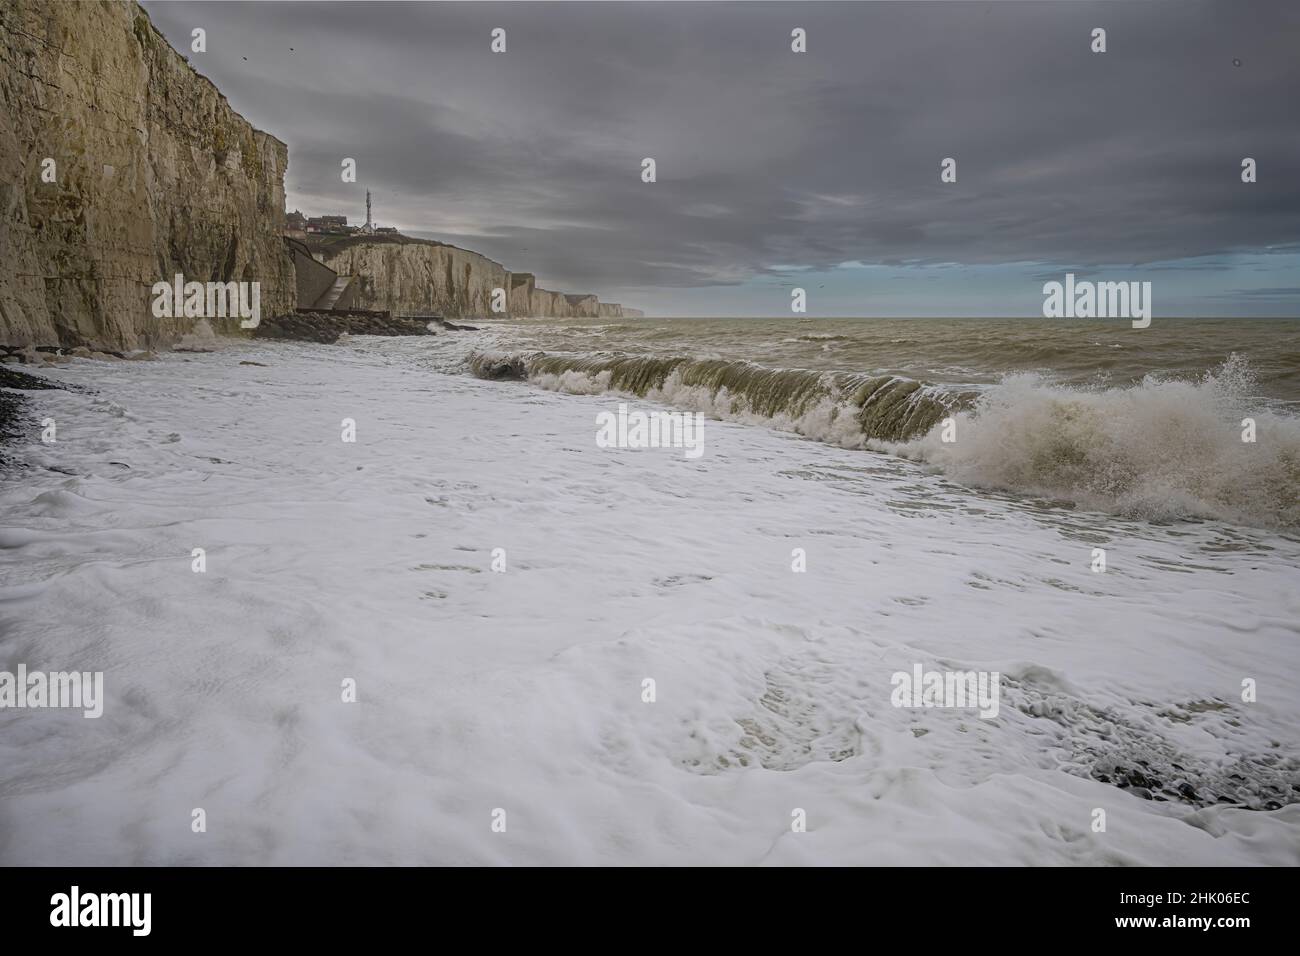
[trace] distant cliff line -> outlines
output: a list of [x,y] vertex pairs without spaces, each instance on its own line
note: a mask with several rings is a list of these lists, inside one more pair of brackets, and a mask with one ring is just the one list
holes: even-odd
[[[349,302],[356,308],[385,309],[398,313],[430,312],[450,318],[482,318],[500,314],[518,318],[641,317],[643,312],[614,303],[601,302],[596,295],[557,292],[537,287],[533,273],[509,271],[504,265],[475,252],[435,240],[394,234],[353,236],[308,236],[303,242],[315,258],[341,276],[354,276],[355,289],[350,289]],[[499,288],[504,294],[504,310],[493,309],[494,295]]]
[[[151,289],[179,274],[198,282],[258,282],[263,315],[285,314],[299,305],[300,291],[294,256],[284,241],[287,144],[255,128],[231,108],[226,98],[160,35],[139,3],[51,3],[46,0],[0,0],[0,345],[84,347],[107,350],[166,347],[191,329],[194,318],[153,316]],[[530,273],[514,273],[478,254],[426,240],[370,237],[321,249],[322,262],[357,281],[355,305],[401,311],[434,311],[450,317],[493,315],[491,289],[505,289],[511,316],[636,315],[590,295],[565,295],[537,288]],[[238,322],[212,322],[218,330],[238,334]]]

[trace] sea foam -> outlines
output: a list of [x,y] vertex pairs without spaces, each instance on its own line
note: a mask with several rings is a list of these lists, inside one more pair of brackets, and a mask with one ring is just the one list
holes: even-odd
[[[1235,356],[1197,382],[1148,377],[1136,387],[1088,390],[1052,385],[1036,374],[1013,374],[979,396],[972,407],[955,415],[956,441],[944,442],[939,426],[910,442],[869,442],[870,447],[929,463],[951,478],[972,486],[1063,497],[1086,507],[1154,519],[1205,517],[1280,528],[1300,526],[1300,420],[1252,406],[1253,377],[1246,363]],[[1255,442],[1242,440],[1247,417],[1255,422]]]

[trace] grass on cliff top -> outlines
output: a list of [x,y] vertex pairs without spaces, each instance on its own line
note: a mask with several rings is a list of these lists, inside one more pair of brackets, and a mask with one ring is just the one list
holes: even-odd
[[311,235],[300,241],[304,243],[311,252],[338,252],[359,244],[424,245],[454,249],[494,261],[484,254],[479,252],[434,239],[399,234],[394,235],[388,234],[360,235]]
[[339,251],[360,244],[421,244],[433,246],[448,246],[448,244],[434,240],[398,235],[382,234],[384,235],[336,235],[308,236],[303,242],[313,251]]

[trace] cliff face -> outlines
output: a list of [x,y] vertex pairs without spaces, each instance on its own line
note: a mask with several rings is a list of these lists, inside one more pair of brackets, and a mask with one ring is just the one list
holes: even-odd
[[568,294],[564,297],[568,300],[569,307],[572,315],[586,317],[596,317],[600,315],[600,308],[601,304],[596,296],[587,294],[579,295]]
[[450,246],[426,241],[366,240],[345,239],[323,244],[308,243],[317,258],[340,275],[357,276],[356,308],[390,310],[400,313],[429,313],[452,317],[479,317],[491,315],[492,292],[497,288],[510,289],[510,275],[502,265],[476,253]]
[[449,318],[491,317],[493,289],[505,289],[508,314],[515,317],[565,317],[594,316],[621,317],[624,309],[616,303],[600,303],[595,295],[568,295],[537,288],[532,273],[510,273],[503,265],[474,252],[435,242],[404,237],[392,238],[357,237],[308,243],[316,257],[340,275],[357,275],[356,308],[394,311],[398,313],[433,313]]
[[[136,3],[60,3],[47,0],[0,0],[0,343],[128,348],[165,344],[190,328],[195,320],[153,317],[151,285],[181,272],[187,281],[259,281],[263,316],[288,311],[296,305],[293,265],[283,246],[285,144],[248,124],[209,81],[194,72],[155,30]],[[45,158],[54,160],[55,182],[42,181]],[[238,328],[236,319],[214,327]]]

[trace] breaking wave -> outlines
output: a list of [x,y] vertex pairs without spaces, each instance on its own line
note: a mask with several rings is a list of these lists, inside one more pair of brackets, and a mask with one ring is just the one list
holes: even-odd
[[960,394],[897,376],[869,376],[849,373],[770,368],[752,363],[715,359],[639,356],[627,357],[479,352],[469,356],[470,369],[479,377],[522,379],[551,390],[573,394],[626,393],[730,421],[761,424],[847,447],[863,448],[869,439],[898,441],[922,435],[963,401]]
[[[977,487],[1043,494],[1067,499],[1081,506],[1151,519],[1208,518],[1279,528],[1300,528],[1300,419],[1253,406],[1254,379],[1246,362],[1235,356],[1197,381],[1171,380],[1150,376],[1134,387],[1087,390],[1053,386],[1035,374],[1013,374],[980,395],[971,407],[955,415],[955,441],[944,443],[939,429],[905,442],[871,442],[870,447],[928,463],[954,480]],[[1249,418],[1254,424],[1254,442],[1244,440]]]
[[[1064,499],[1082,507],[1151,519],[1210,518],[1283,529],[1300,528],[1300,418],[1258,407],[1251,368],[1236,355],[1197,382],[1150,376],[1134,387],[1086,389],[1053,384],[1037,373],[1016,373],[981,391],[924,384],[902,377],[770,368],[747,362],[670,357],[478,352],[468,359],[472,372],[482,378],[514,378],[567,394],[626,393],[730,421],[761,424],[840,446],[886,452],[924,463],[955,481],[975,487]],[[956,440],[943,442],[943,420],[953,418]],[[1243,440],[1247,417],[1254,422],[1255,442]]]

